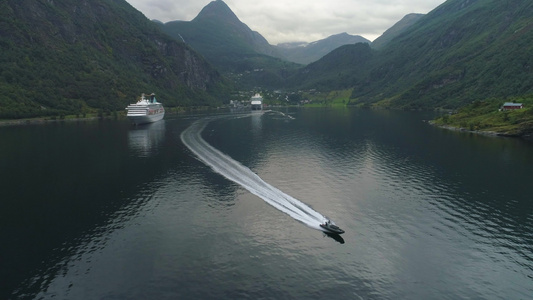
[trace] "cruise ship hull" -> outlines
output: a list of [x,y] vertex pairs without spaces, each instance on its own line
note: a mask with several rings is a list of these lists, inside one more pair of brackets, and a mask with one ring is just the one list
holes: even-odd
[[160,114],[150,115],[129,115],[127,116],[129,120],[131,120],[134,124],[138,125],[151,123],[159,121],[164,118],[164,113],[158,113]]

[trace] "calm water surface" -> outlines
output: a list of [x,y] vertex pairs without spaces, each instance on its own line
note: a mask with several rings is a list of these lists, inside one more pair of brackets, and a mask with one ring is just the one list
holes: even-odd
[[[133,128],[127,121],[71,122],[0,128],[0,299],[433,299],[530,299],[533,294],[533,144],[519,140],[487,137],[447,131],[429,126],[421,120],[432,118],[432,114],[344,109],[305,109],[242,115],[231,113],[167,116],[163,122]],[[336,240],[317,230],[311,218],[272,205],[287,203],[291,197],[305,203],[308,209],[330,218],[347,232]],[[200,121],[206,127],[196,136],[214,148],[188,148],[181,139],[183,131]]]

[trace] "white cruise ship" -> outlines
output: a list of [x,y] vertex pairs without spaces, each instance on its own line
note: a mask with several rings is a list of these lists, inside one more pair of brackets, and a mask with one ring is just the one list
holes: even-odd
[[252,97],[251,98],[251,110],[262,110],[263,106],[262,103],[263,99],[261,95],[257,93]]
[[131,104],[126,108],[127,112],[127,116],[133,123],[137,125],[141,124],[152,123],[163,119],[165,112],[165,110],[161,103],[157,102],[154,92],[149,97],[149,99],[145,98],[145,94],[143,93],[140,100],[136,104]]

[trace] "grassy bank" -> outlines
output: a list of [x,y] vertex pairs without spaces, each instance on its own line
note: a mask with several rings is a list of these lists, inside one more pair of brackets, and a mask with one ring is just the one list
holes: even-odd
[[333,91],[326,93],[303,93],[303,98],[310,100],[310,103],[303,105],[306,107],[344,107],[349,103],[351,94],[352,94],[352,89],[348,89],[346,90],[339,90]]
[[[500,99],[494,99],[483,101],[476,101],[469,105],[463,107],[454,113],[444,115],[434,121],[434,125],[485,133],[492,133],[500,135],[513,136],[527,136],[533,134],[533,95],[513,98],[504,101]],[[525,108],[516,110],[499,110],[504,102],[509,102],[522,103]]]

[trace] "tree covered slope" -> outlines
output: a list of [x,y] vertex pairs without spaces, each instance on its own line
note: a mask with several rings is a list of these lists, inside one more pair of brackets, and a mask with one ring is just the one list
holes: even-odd
[[172,106],[215,103],[226,88],[221,76],[205,60],[189,47],[167,36],[154,24],[123,0],[94,0],[90,1],[68,0],[56,1],[34,0],[8,0],[0,2],[0,118],[15,118],[90,112],[94,110],[113,111],[122,109],[143,92],[155,92],[167,106]]
[[389,85],[381,95],[376,93],[365,96],[365,91],[353,94],[354,98],[360,98],[364,101],[378,101],[389,97],[393,106],[409,108],[446,107],[457,107],[475,100],[482,100],[489,97],[510,97],[533,92],[533,58],[530,54],[533,46],[533,2],[524,0],[503,1],[489,0],[449,0],[431,12],[412,26],[403,34],[386,45],[379,55],[379,60],[370,74],[370,89],[385,84]]
[[[350,103],[361,104],[373,104],[378,103],[385,106],[410,109],[455,108],[474,101],[492,97],[506,98],[533,93],[533,21],[533,2],[525,0],[500,1],[496,0],[448,0],[394,37],[379,49],[365,49],[361,46],[351,45],[352,50],[337,53],[336,57],[328,56],[304,68],[289,81],[293,87],[310,87],[306,80],[312,78],[315,86],[325,90],[340,89],[353,89]],[[361,57],[361,51],[370,52]]]

